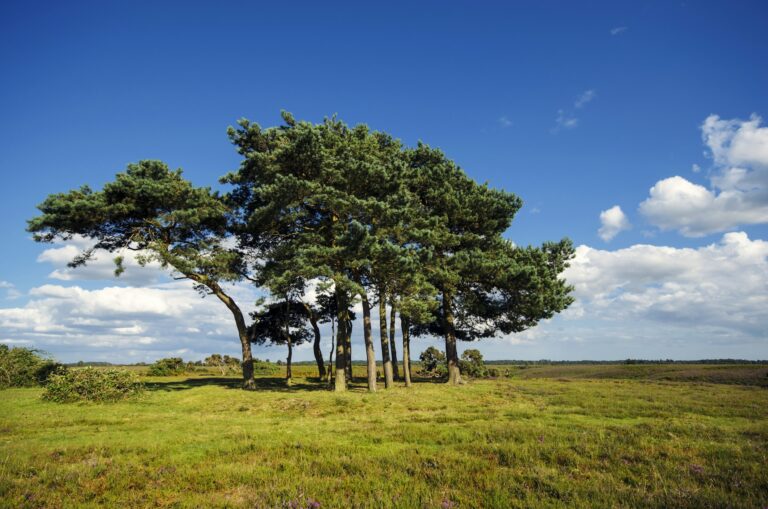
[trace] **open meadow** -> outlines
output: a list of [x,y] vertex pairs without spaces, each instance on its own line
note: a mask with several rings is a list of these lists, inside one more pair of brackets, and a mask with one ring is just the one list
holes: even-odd
[[60,404],[41,400],[39,387],[0,391],[0,498],[2,507],[159,507],[340,508],[361,507],[440,508],[577,507],[731,507],[762,508],[768,506],[768,366],[595,365],[577,366],[508,367],[512,377],[475,381],[456,388],[421,379],[410,389],[399,387],[370,394],[365,391],[363,365],[350,391],[338,395],[311,377],[312,366],[295,366],[293,387],[287,388],[279,377],[257,377],[258,392],[239,391],[240,378],[205,375],[145,379],[149,390],[137,400],[106,404]]

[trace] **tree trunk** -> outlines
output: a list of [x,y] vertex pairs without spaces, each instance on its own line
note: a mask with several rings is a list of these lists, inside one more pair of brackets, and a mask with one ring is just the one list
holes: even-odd
[[382,356],[385,384],[385,388],[390,388],[393,384],[393,376],[392,363],[390,358],[389,343],[389,338],[387,332],[387,326],[386,303],[384,294],[382,291],[379,296],[379,313],[380,335],[382,350]]
[[448,385],[458,385],[462,383],[459,367],[455,332],[454,323],[454,319],[452,307],[452,297],[450,292],[443,291],[443,313],[445,334],[446,352],[448,371]]
[[292,341],[289,334],[287,337],[288,354],[287,358],[286,371],[286,385],[291,386],[292,384],[292,352],[293,348],[292,345]]
[[389,330],[389,340],[391,351],[391,355],[393,370],[393,374],[394,380],[399,380],[399,372],[395,339],[396,313],[396,308],[394,298],[391,303]]
[[321,340],[321,335],[316,314],[308,304],[304,303],[304,306],[313,329],[314,335],[313,353],[318,367],[318,374],[321,381],[325,376],[325,368],[320,344]]
[[336,295],[337,303],[337,322],[336,355],[336,366],[335,383],[334,388],[335,392],[341,392],[346,391],[346,351],[345,327],[347,308],[346,302],[337,291]]
[[327,380],[329,384],[332,380],[333,376],[333,356],[335,348],[336,328],[336,319],[334,316],[331,320],[332,331],[331,338],[331,346],[329,354],[328,368],[327,373]]
[[346,322],[345,331],[345,352],[346,356],[347,380],[347,384],[352,383],[353,381],[352,347],[351,341],[352,327],[352,321],[347,318]]
[[224,292],[216,282],[206,280],[200,276],[194,277],[188,276],[192,280],[206,285],[227,307],[233,315],[241,344],[242,353],[243,389],[248,390],[255,390],[254,370],[250,339],[242,312],[239,307],[231,297]]
[[363,313],[364,339],[366,348],[367,371],[368,387],[369,392],[375,392],[377,388],[376,386],[377,380],[375,352],[372,336],[371,313],[370,304],[365,293],[361,293]]
[[407,318],[406,318],[401,314],[400,318],[402,331],[403,347],[402,353],[403,357],[403,370],[406,387],[412,387],[411,375],[410,352],[410,340],[409,329],[410,325]]

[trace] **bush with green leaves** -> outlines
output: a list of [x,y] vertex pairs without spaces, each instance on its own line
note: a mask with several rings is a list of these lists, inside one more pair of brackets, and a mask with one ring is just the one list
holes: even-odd
[[447,376],[448,373],[446,363],[446,357],[444,352],[432,346],[430,346],[419,355],[421,365],[420,374],[427,377],[437,378]]
[[96,369],[88,367],[83,369],[73,369],[61,374],[54,374],[49,379],[42,397],[47,400],[64,403],[81,401],[96,402],[114,402],[137,396],[144,391],[144,386],[138,378],[136,374],[130,371],[118,369]]
[[186,367],[182,358],[165,358],[158,360],[149,367],[148,375],[153,376],[172,376],[184,374],[186,371]]
[[44,384],[52,374],[63,372],[66,368],[62,365],[42,356],[40,351],[33,349],[21,347],[10,348],[6,345],[0,345],[0,389],[11,387],[27,387]]
[[461,374],[476,378],[481,378],[489,376],[488,370],[484,364],[483,357],[480,351],[476,349],[468,349],[463,352],[459,364]]
[[257,374],[267,375],[268,374],[276,374],[282,370],[275,364],[267,360],[262,360],[258,358],[254,358],[253,364],[254,368],[254,373]]

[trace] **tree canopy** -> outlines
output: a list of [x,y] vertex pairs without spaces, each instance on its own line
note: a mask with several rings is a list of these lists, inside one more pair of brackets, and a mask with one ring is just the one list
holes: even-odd
[[[430,334],[444,337],[448,380],[452,384],[461,383],[457,343],[524,331],[571,305],[571,287],[560,277],[574,251],[568,238],[538,246],[519,246],[505,237],[523,201],[515,194],[475,182],[443,152],[422,143],[410,148],[386,133],[371,130],[365,125],[349,126],[334,117],[317,124],[298,120],[284,111],[282,125],[266,129],[245,119],[227,132],[242,159],[239,168],[219,180],[230,189],[224,194],[194,186],[158,160],[134,163],[98,192],[87,187],[50,196],[39,206],[42,214],[29,222],[29,228],[42,243],[80,235],[94,242],[71,265],[87,264],[95,249],[140,251],[140,262],[156,261],[195,283],[199,290],[216,295],[233,313],[242,347],[245,386],[254,386],[250,342],[286,344],[289,348],[289,366],[293,346],[314,337],[314,352],[321,378],[324,372],[318,323],[330,319],[336,329],[335,389],[344,391],[350,378],[352,306],[361,301],[369,390],[376,390],[377,373],[371,309],[378,303],[384,385],[390,388],[397,363],[394,337],[396,312],[400,314],[403,343],[403,365],[406,384],[410,384],[410,336]],[[247,280],[271,294],[264,308],[251,313],[254,322],[247,327],[241,310],[220,283]],[[311,284],[321,289],[318,303],[305,300]]]

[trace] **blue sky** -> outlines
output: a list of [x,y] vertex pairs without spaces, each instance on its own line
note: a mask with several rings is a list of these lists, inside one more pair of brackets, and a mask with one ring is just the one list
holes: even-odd
[[[128,359],[148,360],[177,351],[190,358],[214,351],[237,352],[225,308],[183,331],[176,324],[215,306],[149,269],[114,281],[106,264],[77,272],[65,271],[66,246],[40,246],[23,229],[45,195],[89,184],[97,188],[132,161],[161,158],[199,185],[214,185],[219,176],[237,167],[238,159],[224,132],[241,116],[266,126],[278,123],[281,108],[313,122],[335,113],[348,123],[364,122],[412,144],[419,140],[441,148],[476,179],[519,194],[526,203],[507,235],[521,245],[569,236],[582,248],[569,279],[576,283],[578,303],[570,312],[523,335],[473,345],[495,358],[768,358],[766,238],[768,233],[768,130],[759,117],[768,116],[768,31],[768,6],[763,2],[529,2],[254,3],[136,2],[4,2],[0,7],[0,150],[3,256],[0,272],[0,342],[38,346],[63,359],[104,358],[112,348]],[[131,313],[104,304],[125,302],[130,294],[139,307]],[[175,310],[174,321],[158,311],[163,305]],[[283,353],[268,348],[262,355],[276,358]],[[242,299],[250,299],[250,289],[240,288]]]

